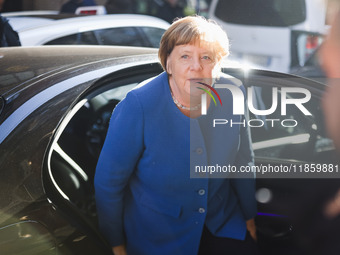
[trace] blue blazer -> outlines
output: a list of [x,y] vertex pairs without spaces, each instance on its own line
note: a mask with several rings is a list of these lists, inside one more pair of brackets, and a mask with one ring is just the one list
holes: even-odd
[[[197,166],[222,165],[230,164],[237,166],[254,164],[248,127],[241,125],[226,126],[212,129],[210,111],[221,111],[222,107],[210,106],[207,115],[195,119],[191,119],[182,114],[173,102],[170,92],[167,73],[162,73],[144,86],[132,90],[116,107],[111,118],[107,136],[97,165],[95,179],[95,190],[100,229],[112,247],[126,243],[128,254],[134,255],[182,255],[197,254],[204,224],[216,236],[244,240],[246,231],[245,221],[256,215],[255,186],[254,178],[241,179],[233,178],[208,178],[189,173]],[[225,92],[222,99],[227,108],[223,108],[225,117],[242,123],[244,116],[232,115],[232,98],[230,93]],[[222,81],[233,82],[222,76]]]

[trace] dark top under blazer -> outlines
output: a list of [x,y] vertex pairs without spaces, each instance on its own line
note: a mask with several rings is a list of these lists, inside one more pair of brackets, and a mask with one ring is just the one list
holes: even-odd
[[[190,162],[199,165],[253,165],[253,156],[248,128],[241,125],[215,130],[203,120],[211,115],[202,116],[197,119],[191,119],[182,114],[171,98],[167,73],[162,73],[147,84],[131,91],[116,107],[111,118],[107,136],[97,166],[95,178],[96,199],[100,228],[112,247],[125,243],[129,254],[138,255],[160,255],[192,255],[197,254],[204,223],[215,236],[244,239],[246,231],[245,220],[255,217],[256,209],[254,178],[245,179],[227,178],[190,178]],[[229,110],[223,114],[228,119],[232,118],[236,121],[242,122],[245,117],[232,115],[232,97],[226,92],[222,100]],[[222,108],[212,105],[207,111],[217,111]],[[223,83],[228,79],[222,76]]]

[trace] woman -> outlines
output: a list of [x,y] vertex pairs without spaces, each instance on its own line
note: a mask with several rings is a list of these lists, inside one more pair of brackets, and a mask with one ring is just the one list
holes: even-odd
[[[253,158],[248,129],[240,125],[214,132],[206,120],[214,116],[215,109],[221,112],[222,107],[211,106],[208,98],[208,115],[201,116],[200,100],[204,88],[211,86],[215,78],[226,79],[220,72],[220,65],[222,58],[228,55],[228,38],[221,28],[211,21],[196,16],[183,18],[174,22],[162,37],[159,52],[160,61],[165,71],[145,85],[129,92],[124,100],[119,103],[113,113],[105,142],[97,166],[95,180],[96,198],[100,228],[112,246],[114,254],[146,255],[159,254],[179,255],[202,254],[237,254],[251,254],[254,243],[247,230],[256,238],[253,218],[256,213],[256,203],[254,197],[254,179],[208,178],[196,178],[189,173],[193,164],[207,165],[216,163],[238,165],[252,164]],[[244,116],[232,116],[232,106],[224,115],[241,122]],[[225,92],[227,99],[224,104],[230,105],[230,95]],[[215,142],[224,144],[214,149]]]

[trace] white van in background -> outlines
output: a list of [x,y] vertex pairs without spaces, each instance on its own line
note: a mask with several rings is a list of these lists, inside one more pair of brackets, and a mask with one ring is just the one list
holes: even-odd
[[230,58],[243,63],[247,63],[271,70],[283,72],[289,72],[291,67],[301,65],[303,65],[307,58],[321,43],[326,30],[325,22],[326,16],[326,0],[212,0],[208,16],[218,22],[226,31],[230,39],[231,53]]

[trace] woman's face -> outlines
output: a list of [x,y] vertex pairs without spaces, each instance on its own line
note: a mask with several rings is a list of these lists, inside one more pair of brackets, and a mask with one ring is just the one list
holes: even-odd
[[[167,62],[167,71],[170,75],[169,80],[171,86],[175,85],[182,93],[184,92],[191,95],[196,95],[202,94],[202,90],[196,89],[198,82],[203,82],[209,85],[212,85],[212,78],[216,77],[219,71],[219,63],[216,61],[213,53],[208,47],[200,46],[197,44],[187,44],[185,45],[181,45],[175,46],[172,52],[168,57]],[[191,85],[192,89],[190,91]]]

